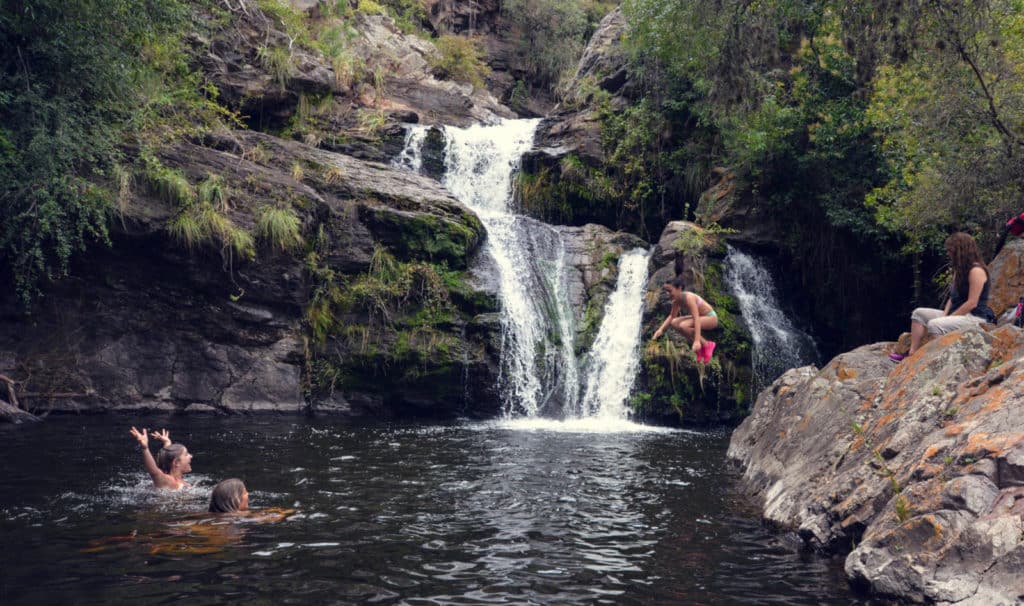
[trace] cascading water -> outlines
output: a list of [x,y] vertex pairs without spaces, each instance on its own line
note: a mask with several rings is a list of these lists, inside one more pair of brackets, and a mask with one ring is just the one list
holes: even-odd
[[502,307],[503,369],[507,412],[534,416],[538,415],[554,397],[565,411],[575,408],[578,397],[578,368],[573,346],[574,330],[564,274],[565,250],[560,234],[553,227],[513,213],[512,178],[523,154],[530,149],[539,120],[508,120],[495,125],[464,128],[445,127],[446,149],[444,185],[479,216],[488,232],[486,249],[497,265]]
[[628,418],[626,401],[631,392],[640,363],[640,342],[643,305],[643,294],[647,279],[648,252],[638,249],[624,253],[619,262],[619,275],[616,289],[608,300],[602,322],[590,353],[586,376],[581,415],[611,420]]
[[403,150],[393,159],[392,165],[405,168],[415,172],[420,172],[423,164],[422,155],[422,146],[428,132],[428,127],[415,125],[407,129],[405,136]]
[[[566,250],[558,229],[514,212],[512,178],[524,153],[530,149],[539,120],[507,120],[494,125],[478,125],[467,128],[445,127],[446,151],[444,185],[479,216],[488,233],[485,250],[495,262],[502,306],[502,377],[507,415],[537,419],[541,412],[557,412],[567,417],[624,421],[628,413],[625,405],[638,367],[642,293],[646,277],[647,252],[633,251],[622,255],[617,289],[611,296],[594,347],[588,359],[586,381],[581,385],[579,365],[574,349],[575,329],[566,280]],[[406,148],[396,159],[394,164],[418,171],[422,164],[420,148],[428,128],[413,125],[406,137]],[[623,425],[608,424],[595,429],[613,431]]]
[[729,246],[725,262],[726,269],[725,276],[727,284],[738,300],[742,315],[748,326],[753,340],[753,365],[755,394],[767,386],[788,369],[818,362],[819,356],[816,345],[810,335],[797,328],[782,311],[773,281],[767,268],[752,257]]

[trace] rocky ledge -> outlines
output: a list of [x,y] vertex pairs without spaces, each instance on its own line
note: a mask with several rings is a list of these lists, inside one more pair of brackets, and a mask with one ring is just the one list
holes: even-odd
[[852,582],[879,596],[920,603],[955,604],[1020,604],[1024,593],[1024,453],[1024,333],[1009,325],[989,331],[978,329],[946,335],[928,342],[915,356],[896,365],[888,358],[892,343],[867,345],[837,357],[822,369],[807,367],[790,370],[759,396],[754,411],[734,433],[727,456],[743,469],[743,484],[762,506],[765,521],[797,532],[807,544],[828,553],[848,553],[844,569]]

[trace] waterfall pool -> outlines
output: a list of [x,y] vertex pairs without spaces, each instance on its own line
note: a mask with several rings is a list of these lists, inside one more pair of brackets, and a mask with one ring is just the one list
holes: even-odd
[[[444,426],[340,424],[324,418],[175,416],[157,417],[66,416],[0,432],[6,450],[0,466],[0,521],[5,544],[0,559],[0,604],[163,604],[168,603],[359,604],[858,604],[849,591],[839,561],[802,553],[796,540],[761,527],[755,510],[735,490],[735,473],[724,460],[728,434],[619,426],[604,431],[570,423],[496,422]],[[164,426],[194,454],[191,490],[159,494],[152,490],[127,425]],[[279,522],[211,524],[204,515],[212,485],[226,477],[241,477],[250,489],[252,506],[295,509]]]

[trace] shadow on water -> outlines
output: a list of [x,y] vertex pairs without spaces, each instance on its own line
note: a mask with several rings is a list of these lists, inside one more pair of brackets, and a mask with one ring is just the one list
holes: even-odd
[[[171,417],[144,420],[152,426],[165,427],[194,453],[193,489],[159,495],[150,489],[126,425],[111,417],[65,417],[1,434],[7,455],[0,464],[0,523],[5,545],[0,561],[0,602],[7,604],[76,603],[229,603],[245,599],[278,604],[858,604],[849,592],[839,561],[802,554],[796,542],[760,527],[755,511],[734,491],[735,474],[725,462],[726,433],[621,430],[600,433],[579,425],[492,423],[451,426],[355,426],[283,417],[229,418]],[[212,524],[203,516],[213,484],[226,477],[244,478],[254,507],[296,509],[271,523]]]

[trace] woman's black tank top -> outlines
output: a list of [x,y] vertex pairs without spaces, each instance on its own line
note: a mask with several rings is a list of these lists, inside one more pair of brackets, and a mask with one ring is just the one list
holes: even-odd
[[[972,310],[971,314],[983,318],[990,323],[995,323],[996,317],[993,311],[988,305],[990,286],[990,281],[986,270],[986,279],[976,307]],[[950,285],[951,312],[955,310],[965,303],[967,299],[967,293],[958,293],[955,282]]]

